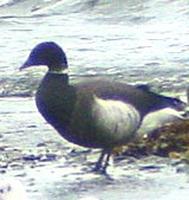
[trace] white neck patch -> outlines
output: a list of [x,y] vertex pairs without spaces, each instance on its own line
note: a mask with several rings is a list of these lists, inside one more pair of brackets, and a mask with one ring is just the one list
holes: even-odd
[[62,69],[58,70],[49,70],[49,73],[54,74],[68,74],[69,72],[69,70],[67,69]]

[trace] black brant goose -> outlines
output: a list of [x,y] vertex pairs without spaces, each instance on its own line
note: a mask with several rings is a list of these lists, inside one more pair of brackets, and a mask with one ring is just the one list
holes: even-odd
[[32,66],[46,65],[48,67],[48,71],[41,83],[36,94],[36,102],[38,110],[46,120],[49,123],[58,131],[60,135],[70,142],[86,147],[95,148],[101,148],[102,152],[99,159],[96,164],[95,169],[96,171],[105,172],[112,149],[116,146],[123,145],[135,138],[136,132],[139,127],[144,116],[148,113],[153,111],[162,109],[167,107],[171,107],[177,110],[181,110],[185,107],[185,103],[175,98],[167,97],[154,93],[143,87],[136,87],[125,83],[117,82],[101,79],[96,79],[76,84],[69,84],[69,75],[65,72],[68,67],[66,56],[62,48],[53,42],[44,42],[37,45],[31,52],[27,60],[20,69],[23,69]]

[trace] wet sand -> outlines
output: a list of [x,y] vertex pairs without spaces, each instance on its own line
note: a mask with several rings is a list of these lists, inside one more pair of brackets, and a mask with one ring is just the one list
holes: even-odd
[[172,160],[155,156],[149,156],[138,159],[131,157],[116,159],[112,160],[108,169],[109,177],[91,172],[91,169],[99,154],[99,150],[91,150],[73,145],[67,142],[59,136],[53,128],[46,123],[37,111],[33,98],[1,98],[0,101],[1,124],[0,129],[0,177],[9,176],[14,177],[23,183],[30,199],[37,200],[42,198],[46,200],[54,199],[59,200],[83,200],[116,200],[118,199],[123,200],[127,199],[132,200],[140,199],[141,200],[172,200],[177,199],[184,200],[188,199],[189,193],[189,169],[187,165],[179,162],[178,160]]

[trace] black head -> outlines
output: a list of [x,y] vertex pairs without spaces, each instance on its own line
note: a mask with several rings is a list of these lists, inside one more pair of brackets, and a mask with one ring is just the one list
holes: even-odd
[[31,66],[44,65],[48,66],[49,70],[52,71],[60,71],[67,68],[68,66],[67,59],[65,54],[62,48],[55,43],[53,42],[43,42],[34,47],[25,63],[23,65],[20,69],[22,69],[27,68]]

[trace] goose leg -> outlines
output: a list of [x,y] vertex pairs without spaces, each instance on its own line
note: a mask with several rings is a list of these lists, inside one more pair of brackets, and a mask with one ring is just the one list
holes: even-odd
[[111,155],[112,150],[107,149],[103,149],[105,150],[102,150],[102,152],[96,164],[94,169],[92,170],[100,172],[103,174],[106,174],[106,169],[109,164],[109,160]]
[[104,174],[106,174],[106,169],[109,164],[110,157],[111,155],[111,151],[106,152],[107,155],[106,158],[104,165],[101,167],[101,172]]
[[106,150],[102,150],[102,151],[98,160],[96,163],[95,168],[92,170],[96,171],[100,171],[100,170],[102,167],[103,160],[106,154]]

